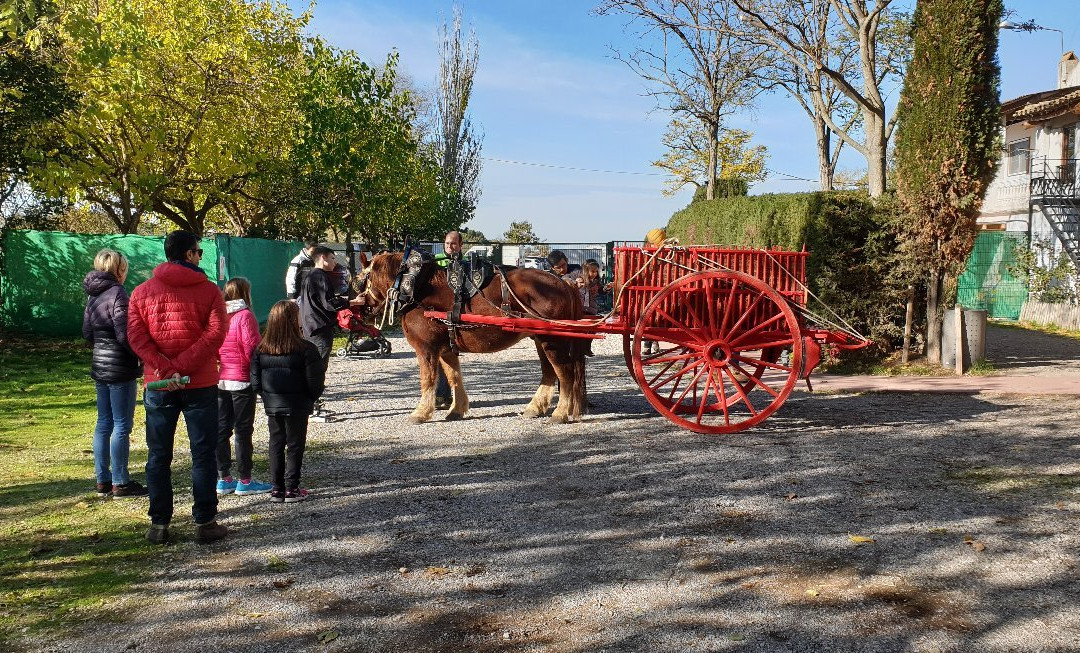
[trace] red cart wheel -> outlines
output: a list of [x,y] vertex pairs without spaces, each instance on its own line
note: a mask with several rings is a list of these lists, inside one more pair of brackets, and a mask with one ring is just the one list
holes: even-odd
[[[646,306],[637,323],[629,349],[635,376],[647,399],[661,414],[680,426],[701,433],[717,434],[738,432],[761,422],[781,406],[794,388],[802,362],[801,334],[798,319],[785,297],[756,277],[732,271],[712,271],[685,276],[660,291]],[[642,340],[657,342],[657,353],[642,353]],[[783,350],[791,351],[787,365],[777,362]]]

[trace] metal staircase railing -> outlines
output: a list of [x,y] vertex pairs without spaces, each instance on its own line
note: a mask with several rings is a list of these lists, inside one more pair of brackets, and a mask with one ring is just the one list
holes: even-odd
[[1044,158],[1038,161],[1032,161],[1030,202],[1034,206],[1038,206],[1042,214],[1054,232],[1076,269],[1080,270],[1080,188],[1077,177],[1079,159],[1049,160]]

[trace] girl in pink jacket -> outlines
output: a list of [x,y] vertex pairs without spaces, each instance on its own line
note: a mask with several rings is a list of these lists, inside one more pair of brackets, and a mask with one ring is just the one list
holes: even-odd
[[[253,435],[256,398],[250,382],[251,357],[260,340],[257,320],[251,310],[251,287],[248,279],[237,277],[228,281],[222,291],[229,319],[227,335],[219,351],[220,369],[218,388],[219,435],[216,455],[219,478],[217,485],[217,494],[251,495],[267,493],[272,489],[269,484],[259,482],[252,477]],[[235,431],[235,455],[238,473],[235,479],[231,474],[230,438]]]

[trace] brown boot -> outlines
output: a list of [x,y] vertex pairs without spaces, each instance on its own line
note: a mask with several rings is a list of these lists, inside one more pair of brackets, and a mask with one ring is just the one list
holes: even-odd
[[208,522],[210,523],[196,525],[196,541],[203,544],[207,544],[222,539],[227,535],[228,531],[226,526],[219,524],[215,521]]
[[167,543],[169,536],[168,526],[164,525],[152,524],[148,530],[145,538],[151,543],[161,545]]

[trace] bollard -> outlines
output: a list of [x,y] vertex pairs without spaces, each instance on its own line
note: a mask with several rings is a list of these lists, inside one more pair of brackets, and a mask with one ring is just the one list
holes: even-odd
[[956,360],[958,351],[960,352],[964,371],[970,368],[973,362],[985,358],[985,344],[987,317],[987,312],[983,310],[964,309],[961,325],[962,341],[959,350],[956,343],[957,323],[955,311],[951,309],[944,314],[940,353],[941,357],[940,364],[944,367],[950,369],[958,369]]

